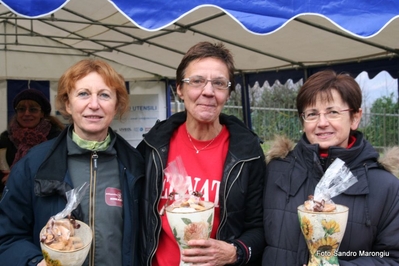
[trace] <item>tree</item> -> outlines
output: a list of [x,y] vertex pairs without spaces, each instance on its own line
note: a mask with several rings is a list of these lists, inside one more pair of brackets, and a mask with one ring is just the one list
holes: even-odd
[[278,80],[271,87],[266,80],[261,87],[258,82],[255,82],[254,86],[249,88],[249,95],[251,110],[251,115],[253,130],[264,140],[269,140],[273,138],[275,134],[284,134],[296,140],[301,133],[300,131],[301,127],[294,109],[296,109],[296,96],[300,87],[302,86],[302,81],[295,84],[289,79],[285,84],[281,84]]
[[397,145],[399,141],[399,105],[394,96],[392,92],[389,96],[384,96],[375,100],[370,110],[371,114],[372,114],[367,125],[361,130],[365,133],[365,137],[376,147],[385,147],[393,145]]

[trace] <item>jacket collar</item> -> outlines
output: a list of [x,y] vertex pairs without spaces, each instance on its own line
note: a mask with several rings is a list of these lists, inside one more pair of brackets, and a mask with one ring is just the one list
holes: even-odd
[[[293,150],[293,156],[288,160],[289,166],[276,181],[276,184],[289,195],[293,196],[297,194],[299,190],[304,184],[308,177],[317,177],[315,181],[317,183],[324,173],[320,165],[319,148],[317,144],[312,145],[307,141],[304,135]],[[345,162],[347,166],[351,169],[352,173],[358,178],[358,182],[353,185],[342,194],[353,195],[364,195],[369,193],[367,174],[369,168],[378,167],[377,159],[379,154],[363,139],[363,135],[359,132],[356,136],[357,140],[351,149],[345,149],[338,147],[331,147],[329,151],[329,155],[327,159],[327,167],[338,157]]]
[[[40,166],[36,174],[35,179],[34,191],[37,196],[46,196],[55,194],[64,195],[66,191],[72,189],[72,184],[69,184],[65,178],[67,174],[67,159],[68,153],[67,142],[68,132],[72,130],[73,126],[72,125],[62,131],[60,135],[55,139],[47,156]],[[141,155],[125,140],[120,136],[109,129],[109,133],[112,139],[111,142],[117,153],[121,155],[117,158],[127,169],[131,173],[135,176],[142,176],[141,169],[137,168],[136,165],[143,165],[144,163]],[[133,164],[127,159],[133,157],[137,160],[141,159],[143,161]],[[106,152],[112,152],[111,145]],[[126,154],[131,154],[133,156],[130,156],[122,156]]]
[[[243,122],[234,116],[230,116],[225,114],[220,114],[219,119],[220,123],[226,126],[230,135],[230,140],[229,153],[238,158],[245,159],[261,155],[253,153],[259,150],[258,148],[261,141],[255,133],[249,130]],[[169,148],[169,142],[172,135],[177,129],[178,127],[186,121],[186,112],[180,112],[173,115],[167,119],[160,122],[158,121],[149,132],[144,135],[144,140],[150,145],[158,150]],[[248,136],[248,132],[251,132],[252,138]],[[246,149],[242,149],[242,147],[246,147]],[[234,143],[234,145],[230,144]]]

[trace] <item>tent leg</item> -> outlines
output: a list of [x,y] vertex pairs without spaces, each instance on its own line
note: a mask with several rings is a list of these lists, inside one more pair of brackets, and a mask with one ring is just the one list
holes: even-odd
[[241,73],[242,81],[242,85],[241,90],[242,98],[243,118],[244,122],[250,130],[251,129],[252,129],[251,110],[250,108],[249,93],[247,86],[246,74]]

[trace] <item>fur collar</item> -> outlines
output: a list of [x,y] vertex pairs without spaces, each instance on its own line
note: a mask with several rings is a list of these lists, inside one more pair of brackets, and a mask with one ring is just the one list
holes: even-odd
[[272,159],[281,158],[285,158],[291,150],[295,147],[295,143],[291,140],[288,138],[284,136],[275,136],[275,138],[269,150],[266,154],[266,163],[268,164]]
[[383,152],[383,155],[379,158],[379,162],[385,169],[393,174],[397,177],[399,178],[399,146],[396,146],[385,149]]

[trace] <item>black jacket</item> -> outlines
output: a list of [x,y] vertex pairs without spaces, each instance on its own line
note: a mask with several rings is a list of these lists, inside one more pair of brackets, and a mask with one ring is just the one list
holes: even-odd
[[[17,147],[14,144],[10,139],[9,137],[9,133],[6,129],[6,131],[2,132],[0,136],[0,148],[6,148],[6,160],[9,166],[11,166],[14,160],[17,151]],[[51,124],[51,128],[47,136],[47,141],[56,137],[61,133],[62,129],[57,126],[53,124]],[[4,186],[1,182],[0,185],[0,197],[1,197]],[[0,171],[0,181],[3,177],[5,175],[1,172]]]
[[[263,256],[263,265],[289,266],[307,264],[308,258],[308,250],[298,222],[297,207],[305,202],[308,196],[314,194],[315,187],[329,165],[337,158],[342,159],[359,181],[341,194],[331,199],[336,203],[349,207],[348,221],[344,237],[339,248],[339,252],[352,251],[344,256],[339,256],[339,262],[340,266],[351,265],[399,265],[399,180],[389,172],[383,169],[378,161],[379,154],[363,137],[361,133],[357,131],[355,144],[349,149],[338,147],[330,147],[328,159],[322,160],[319,157],[318,145],[312,145],[303,137],[292,151],[273,150],[269,153],[275,156],[268,164],[264,195],[264,214],[266,247]],[[367,251],[378,251],[372,257]],[[280,143],[277,147],[288,147],[289,145]],[[283,156],[276,156],[279,152]]]
[[[220,187],[220,223],[216,239],[233,242],[238,239],[251,249],[252,254],[248,258],[252,264],[261,256],[264,246],[261,200],[262,196],[262,190],[266,169],[265,159],[260,144],[259,138],[244,125],[241,121],[234,117],[221,114],[220,122],[226,126],[230,134],[230,141],[228,154],[224,166],[224,172]],[[173,133],[186,119],[186,114],[182,112],[174,115],[168,119],[158,123],[145,135],[143,140],[138,146],[138,150],[144,155],[146,166],[146,179],[143,194],[143,203],[141,212],[143,219],[143,230],[141,230],[143,240],[142,265],[150,265],[158,245],[159,236],[161,228],[161,221],[158,211],[158,205],[162,191],[163,171],[166,166],[170,139]]]
[[[12,163],[13,163],[17,149],[14,144],[10,139],[9,136],[9,132],[6,130],[1,133],[0,138],[0,148],[5,148],[7,149],[6,154],[6,160],[10,167]],[[47,141],[56,137],[61,133],[62,129],[57,126],[53,124],[51,124],[51,128],[47,136]]]

